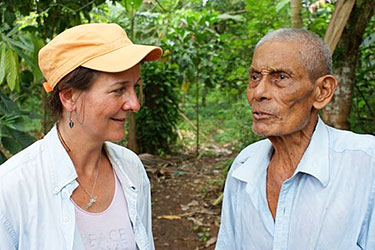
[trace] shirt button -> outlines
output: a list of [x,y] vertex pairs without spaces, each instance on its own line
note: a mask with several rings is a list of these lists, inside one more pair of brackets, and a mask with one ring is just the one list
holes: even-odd
[[137,189],[133,186],[131,186],[131,189],[134,191]]
[[65,216],[64,217],[63,219],[65,223],[69,222],[69,217]]

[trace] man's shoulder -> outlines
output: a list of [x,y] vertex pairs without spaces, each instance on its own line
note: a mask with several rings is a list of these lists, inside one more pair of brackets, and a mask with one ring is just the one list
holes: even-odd
[[255,142],[250,144],[243,149],[236,158],[240,159],[247,158],[251,155],[256,154],[265,150],[268,150],[271,143],[268,139],[263,139],[259,141],[257,141]]
[[267,139],[263,139],[261,140],[250,144],[246,147],[238,154],[233,163],[233,167],[231,169],[232,171],[237,168],[243,163],[247,161],[250,158],[254,157],[258,157],[259,155],[269,151],[269,149],[272,145],[270,141]]
[[329,145],[330,149],[337,152],[354,151],[361,151],[367,154],[372,157],[375,157],[375,136],[367,134],[360,134],[349,131],[336,129],[328,126],[328,130],[330,139]]

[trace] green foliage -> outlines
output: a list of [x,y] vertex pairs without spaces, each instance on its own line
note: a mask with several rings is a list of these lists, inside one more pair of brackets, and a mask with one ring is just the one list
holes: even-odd
[[[251,119],[250,108],[244,92],[240,93],[238,98],[234,99],[232,94],[225,91],[218,86],[208,92],[207,99],[207,104],[205,107],[201,107],[200,118],[201,116],[202,136],[204,139],[204,147],[210,147],[213,145],[226,145],[231,150],[237,151],[255,141],[260,139],[260,137],[253,133],[251,127]],[[193,119],[195,113],[194,108],[191,104],[191,97],[186,99],[183,109],[189,119]],[[178,129],[185,135],[190,128],[188,123],[184,122],[178,125]],[[185,147],[192,147],[194,143],[194,137],[187,137],[182,142]]]
[[365,37],[360,47],[360,58],[356,72],[356,85],[354,91],[352,106],[352,110],[350,118],[350,122],[352,130],[362,133],[370,133],[375,135],[375,31],[375,18],[373,17],[365,32]]
[[303,16],[304,26],[309,30],[317,34],[322,38],[324,38],[325,33],[328,27],[330,20],[331,17],[334,10],[334,5],[332,4],[325,4],[325,5],[312,14],[307,11],[307,9],[303,12]]
[[135,11],[141,7],[143,0],[122,0],[121,3],[125,8],[128,12],[133,11]]
[[[38,50],[53,36],[71,26],[88,22],[113,22],[121,24],[135,43],[159,45],[165,52],[161,62],[145,63],[142,67],[142,78],[145,83],[143,107],[137,115],[137,134],[139,147],[142,152],[164,154],[173,150],[176,145],[178,130],[182,135],[179,145],[184,149],[194,143],[196,129],[185,119],[181,119],[180,113],[186,114],[191,123],[198,117],[200,121],[201,136],[204,146],[219,144],[237,150],[259,138],[251,130],[251,116],[245,93],[248,80],[248,70],[255,45],[268,31],[290,26],[290,0],[267,0],[263,1],[249,0],[193,0],[189,1],[163,0],[152,1],[132,0],[93,1],[89,0],[40,1],[30,0],[0,1],[0,128],[0,162],[8,157],[7,153],[13,154],[33,141],[28,135],[39,138],[43,133],[47,118],[43,105],[45,96],[41,88],[42,76],[37,64]],[[357,85],[354,90],[352,114],[350,120],[353,130],[360,132],[375,133],[375,79],[375,47],[374,20],[371,21],[362,45],[358,71],[356,75]],[[317,33],[323,38],[335,5],[327,3],[312,14],[308,10],[308,6],[314,1],[303,0],[302,16],[305,28]],[[45,117],[40,124],[40,113]]]
[[36,114],[27,114],[27,112],[21,111],[15,103],[8,97],[2,93],[0,93],[0,141],[2,145],[6,152],[0,152],[0,163],[5,162],[7,153],[14,154],[26,147],[36,140],[27,133],[30,132],[30,128],[26,122],[31,118],[37,118]]
[[155,154],[160,154],[169,153],[176,140],[176,131],[175,131],[179,116],[178,106],[179,98],[177,86],[178,82],[177,65],[173,64],[156,62],[152,62],[143,65],[142,76],[145,86],[143,90],[144,96],[144,102],[141,110],[136,114],[137,124],[137,136],[140,152],[147,152]]

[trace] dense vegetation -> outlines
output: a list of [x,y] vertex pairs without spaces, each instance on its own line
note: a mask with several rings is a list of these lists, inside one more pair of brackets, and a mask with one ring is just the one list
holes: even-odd
[[[197,149],[209,151],[215,146],[225,146],[236,150],[257,139],[250,129],[251,118],[245,95],[248,76],[247,71],[250,64],[254,46],[258,40],[270,30],[282,27],[290,27],[290,0],[267,0],[263,1],[249,0],[193,0],[189,1],[163,0],[104,1],[74,0],[54,1],[14,0],[0,2],[0,141],[0,163],[37,139],[41,138],[54,122],[47,110],[45,103],[46,95],[41,87],[42,77],[37,65],[37,51],[56,34],[67,28],[80,23],[95,22],[114,22],[120,24],[128,33],[134,42],[161,46],[165,52],[161,61],[143,64],[143,109],[136,115],[138,144],[140,152],[163,154],[178,150]],[[368,25],[360,49],[353,100],[346,100],[353,103],[350,119],[351,129],[357,132],[375,134],[375,23],[373,18]],[[303,0],[302,12],[303,26],[323,37],[334,9],[334,4],[325,4],[312,13],[307,9],[314,1]]]

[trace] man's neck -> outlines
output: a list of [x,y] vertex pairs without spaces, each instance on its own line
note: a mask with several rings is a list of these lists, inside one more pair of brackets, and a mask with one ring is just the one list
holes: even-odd
[[289,135],[281,136],[272,136],[268,138],[271,142],[273,144],[274,152],[271,159],[270,167],[276,167],[278,172],[285,174],[289,177],[293,174],[299,163],[311,140],[315,127],[317,123],[317,116],[312,115],[311,119],[303,129],[295,133]]
[[301,130],[295,133],[285,136],[269,137],[269,138],[273,145],[274,151],[267,170],[267,186],[266,188],[268,204],[273,218],[276,218],[276,211],[280,189],[285,180],[289,179],[293,174],[299,163],[311,140],[317,121],[317,115],[313,115],[306,126]]

